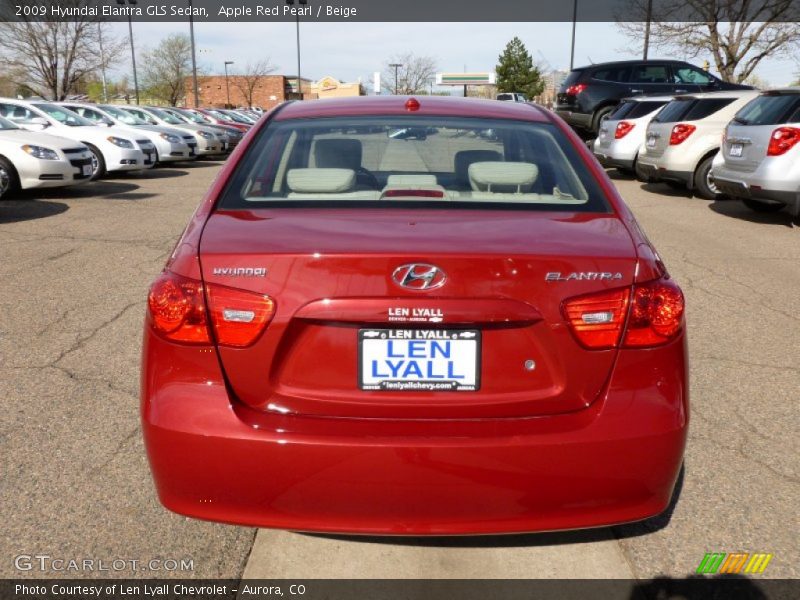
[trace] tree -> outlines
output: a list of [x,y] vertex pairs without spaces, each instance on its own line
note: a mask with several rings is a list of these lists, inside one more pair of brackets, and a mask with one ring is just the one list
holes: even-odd
[[[30,20],[38,17],[19,17],[19,21],[0,24],[0,49],[4,53],[3,69],[17,87],[29,90],[32,94],[53,100],[63,100],[76,90],[77,86],[103,68],[108,68],[120,55],[124,42],[113,38],[107,24],[92,16],[76,16],[65,22],[39,22]],[[79,6],[82,0],[63,0],[60,4]],[[103,52],[100,51],[100,36],[102,36]]]
[[191,73],[191,44],[189,36],[184,34],[172,34],[163,39],[156,48],[148,50],[143,54],[142,83],[148,95],[153,98],[167,103],[171,106],[175,106],[185,97],[185,80]]
[[247,64],[244,74],[235,76],[233,83],[236,88],[242,93],[249,108],[253,108],[253,101],[256,89],[266,76],[275,71],[275,67],[271,65],[269,58]]
[[[383,88],[390,93],[395,93],[407,95],[414,94],[420,94],[428,90],[431,82],[435,80],[436,72],[438,68],[436,59],[429,56],[416,56],[412,53],[407,53],[400,55],[395,55],[385,63],[384,70],[381,78]],[[402,65],[395,70],[392,64]],[[397,80],[394,79],[397,72]]]
[[[796,0],[764,0],[755,4],[750,0],[683,0],[678,4],[657,4],[653,7],[650,44],[661,50],[679,53],[690,59],[710,56],[723,81],[741,83],[748,79],[762,60],[767,57],[795,56],[800,48],[800,26],[796,21],[797,7]],[[635,0],[635,4],[626,10],[625,21],[617,21],[618,28],[635,43],[644,40],[647,0]]]
[[497,78],[497,92],[513,92],[524,93],[530,100],[543,92],[545,84],[538,67],[534,65],[532,57],[520,39],[515,36],[506,46],[503,52],[498,58],[499,62],[496,68]]

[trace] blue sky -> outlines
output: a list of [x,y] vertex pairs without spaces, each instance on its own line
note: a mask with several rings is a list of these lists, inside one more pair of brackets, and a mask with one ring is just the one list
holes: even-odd
[[[504,46],[515,35],[521,38],[536,61],[560,70],[569,67],[571,23],[301,23],[302,75],[315,80],[327,75],[353,82],[361,76],[366,84],[391,56],[408,52],[436,57],[441,71],[484,71],[493,69]],[[274,23],[195,23],[195,31],[199,62],[208,73],[222,73],[224,60],[235,61],[230,73],[252,61],[268,57],[277,68],[276,73],[294,74],[296,70],[295,24],[291,22]],[[587,63],[641,57],[642,48],[619,33],[614,23],[578,23],[575,58],[576,67]],[[188,23],[133,23],[137,55],[147,47],[155,46],[163,36],[177,32],[189,33]],[[795,80],[799,66],[790,60],[767,59],[760,66],[756,74],[774,86],[786,85]],[[118,64],[116,71],[130,72],[129,58],[125,55]],[[127,23],[111,25],[119,35],[127,35]],[[693,62],[702,65],[702,58]],[[651,52],[651,58],[661,56]]]

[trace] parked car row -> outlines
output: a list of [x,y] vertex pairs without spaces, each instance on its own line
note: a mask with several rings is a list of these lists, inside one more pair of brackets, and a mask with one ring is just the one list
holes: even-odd
[[737,90],[664,96],[641,96],[625,99],[601,125],[593,147],[595,155],[603,165],[634,173],[642,181],[661,181],[674,187],[691,189],[699,198],[714,199],[722,195],[742,200],[749,208],[758,211],[776,211],[786,208],[800,216],[800,87],[761,92]]
[[0,98],[0,197],[5,197],[19,190],[74,185],[98,179],[109,173],[149,169],[157,164],[194,160],[199,156],[223,156],[232,150],[260,116],[249,111],[218,111],[214,109],[189,109],[47,101]]

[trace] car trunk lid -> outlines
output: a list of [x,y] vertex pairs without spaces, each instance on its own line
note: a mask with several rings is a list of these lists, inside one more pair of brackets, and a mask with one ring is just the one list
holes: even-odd
[[[277,304],[276,316],[260,339],[248,349],[218,348],[228,382],[239,401],[265,411],[333,417],[417,419],[523,417],[575,411],[590,405],[603,390],[616,356],[616,350],[588,351],[575,341],[562,315],[562,302],[568,298],[633,284],[636,259],[630,235],[617,217],[609,214],[556,213],[531,211],[481,211],[374,209],[291,209],[221,211],[211,215],[203,233],[200,256],[204,281],[269,294]],[[367,340],[400,331],[441,338],[440,357],[445,355],[444,341],[464,336],[477,356],[466,361],[477,369],[476,391],[364,390],[359,384]],[[447,276],[444,286],[429,291],[405,288],[397,283],[397,269],[413,264],[434,265]]]

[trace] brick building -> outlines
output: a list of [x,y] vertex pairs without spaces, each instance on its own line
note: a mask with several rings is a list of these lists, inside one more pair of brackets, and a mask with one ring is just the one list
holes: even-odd
[[[229,93],[230,105],[237,107],[248,105],[247,97],[242,88],[248,89],[244,76],[228,75],[227,89],[225,75],[198,76],[198,92],[200,106],[213,107],[224,107],[227,103]],[[268,75],[263,77],[257,82],[253,91],[253,105],[267,110],[286,100],[299,99],[296,76]],[[364,93],[360,83],[343,83],[331,77],[324,77],[317,83],[302,77],[303,100],[308,100],[323,97],[357,96]],[[185,80],[186,106],[194,106],[193,80],[189,77]]]
[[[229,75],[226,89],[226,77],[222,75],[198,76],[198,93],[200,106],[213,107],[224,107],[230,94],[230,104],[237,107],[249,105],[246,96],[241,88],[246,86],[245,78],[237,75]],[[281,75],[266,75],[258,81],[253,92],[253,105],[265,109],[269,109],[286,100],[299,98],[297,94],[292,92],[292,87],[289,78]],[[194,106],[194,98],[192,77],[185,79],[186,101],[187,106]],[[310,86],[311,82],[303,79],[304,86]]]

